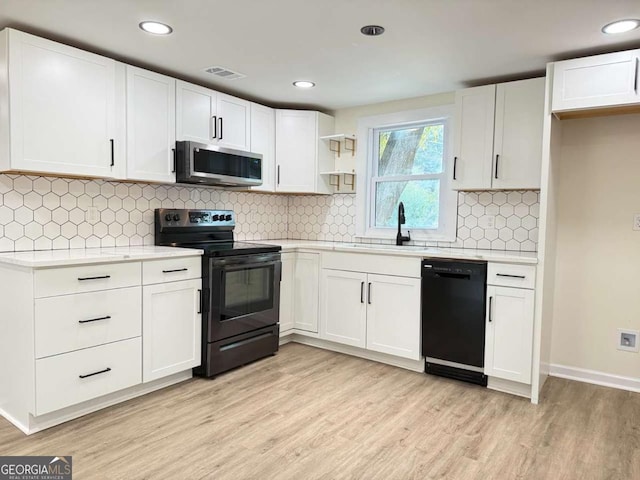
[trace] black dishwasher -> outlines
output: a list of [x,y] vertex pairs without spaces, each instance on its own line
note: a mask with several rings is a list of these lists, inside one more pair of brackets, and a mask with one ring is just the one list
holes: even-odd
[[487,378],[484,374],[485,318],[487,263],[478,261],[434,260],[425,258],[422,263],[422,353],[425,358],[425,369],[427,373],[443,376],[486,386]]

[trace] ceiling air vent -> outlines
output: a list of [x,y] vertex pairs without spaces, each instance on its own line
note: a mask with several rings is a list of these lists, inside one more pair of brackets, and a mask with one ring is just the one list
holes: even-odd
[[233,80],[242,78],[246,77],[246,75],[236,72],[230,70],[223,67],[218,66],[214,66],[205,69],[205,72],[212,74],[224,79],[229,80]]

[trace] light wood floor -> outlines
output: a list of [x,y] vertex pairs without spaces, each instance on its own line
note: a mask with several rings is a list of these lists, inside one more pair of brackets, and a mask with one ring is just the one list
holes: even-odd
[[74,479],[280,479],[388,479],[640,479],[640,395],[553,378],[547,382],[540,406],[531,405],[528,400],[453,381],[412,372],[297,344],[285,345],[276,356],[220,376],[214,380],[195,379],[110,408],[28,437],[0,418],[0,455],[73,455]]

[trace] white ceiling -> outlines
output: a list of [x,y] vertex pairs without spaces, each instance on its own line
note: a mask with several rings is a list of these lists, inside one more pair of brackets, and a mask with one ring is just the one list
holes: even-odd
[[[0,28],[9,26],[64,42],[275,106],[304,106],[328,110],[449,91],[465,86],[542,74],[547,61],[640,46],[640,30],[616,36],[604,36],[600,30],[605,23],[621,18],[640,18],[640,0],[277,0],[0,0]],[[141,31],[137,25],[144,20],[157,20],[171,25],[175,32],[167,37],[152,36]],[[203,68],[218,64],[247,75],[244,79],[224,81],[203,72]],[[358,31],[365,24],[380,24],[388,30],[380,37],[365,37]],[[290,85],[296,79],[308,79],[318,83],[314,89],[302,91]]]

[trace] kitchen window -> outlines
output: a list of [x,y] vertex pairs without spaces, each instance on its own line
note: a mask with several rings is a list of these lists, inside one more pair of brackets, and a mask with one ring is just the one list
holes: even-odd
[[366,192],[358,202],[363,219],[359,224],[358,232],[359,236],[375,238],[394,238],[397,232],[398,206],[401,201],[405,208],[406,223],[402,227],[404,235],[409,229],[413,240],[455,240],[456,216],[456,194],[451,190],[450,179],[450,108],[439,108],[361,119],[359,135],[366,133],[368,144],[365,161],[366,180],[359,184],[359,192]]

